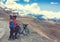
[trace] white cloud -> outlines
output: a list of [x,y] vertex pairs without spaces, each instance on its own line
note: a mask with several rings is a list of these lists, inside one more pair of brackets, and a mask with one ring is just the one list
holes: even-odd
[[50,4],[55,5],[56,4],[60,4],[57,2],[50,2]]
[[46,18],[56,18],[54,17],[59,18],[60,18],[60,12],[56,12],[48,11],[41,11],[41,12],[45,17]]
[[[30,14],[28,13],[35,14],[40,14],[40,8],[37,3],[34,3],[30,5],[28,4],[24,6],[20,4],[15,3],[14,0],[10,1],[12,0],[9,0],[7,1],[5,6],[12,9],[23,10],[25,12],[23,13]],[[26,12],[27,11],[29,12]]]
[[30,5],[29,4],[24,7],[24,9],[28,11],[32,14],[40,14],[40,8],[37,3],[34,3]]
[[[10,8],[14,10],[15,10],[15,9],[19,11],[20,15],[24,15],[31,14],[42,14],[46,17],[43,18],[54,18],[55,17],[60,18],[60,12],[56,12],[43,10],[44,11],[41,10],[37,3],[28,4],[24,6],[25,5],[19,4],[18,5],[15,1],[17,0],[7,0],[6,4],[3,4],[1,1],[2,6],[4,6],[4,5],[8,8]],[[55,4],[56,4],[56,3],[55,2]]]
[[13,9],[22,9],[23,7],[23,5],[19,4],[18,5],[15,1],[17,0],[7,0],[6,4],[4,5],[7,7]]
[[31,0],[24,0],[24,2],[29,2]]

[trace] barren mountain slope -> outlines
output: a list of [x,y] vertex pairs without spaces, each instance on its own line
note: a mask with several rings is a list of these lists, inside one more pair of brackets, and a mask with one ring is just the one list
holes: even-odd
[[[37,19],[30,17],[22,17],[18,18],[17,16],[17,21],[29,24],[29,29],[31,29],[38,33],[40,35],[42,35],[46,37],[47,38],[54,39],[52,40],[59,39],[60,41],[60,26],[47,22],[42,21],[38,21]],[[6,13],[3,9],[0,8],[0,17],[5,18],[3,19],[8,20],[9,19],[9,15],[7,14]]]
[[55,40],[56,39],[60,39],[60,26],[47,22],[42,21],[38,21],[38,20],[31,17],[29,17],[21,18],[23,17],[16,19],[23,22],[24,23],[30,24],[29,25],[30,29],[31,29],[38,33],[39,34],[51,39]]

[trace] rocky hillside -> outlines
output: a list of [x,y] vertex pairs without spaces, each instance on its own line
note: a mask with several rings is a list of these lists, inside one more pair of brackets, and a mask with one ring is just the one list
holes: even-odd
[[[40,21],[32,17],[17,17],[17,21],[20,23],[24,23],[29,24],[29,29],[30,29],[38,33],[38,34],[43,36],[49,39],[55,40],[58,39],[60,40],[60,26],[58,25],[53,24],[49,22],[44,21]],[[1,7],[0,9],[0,17],[6,19],[4,20],[8,20],[9,19],[9,15],[7,14],[6,13]]]
[[49,39],[54,39],[52,40],[59,39],[60,39],[60,26],[55,24],[53,21],[53,23],[45,21],[38,21],[37,19],[30,17],[25,17],[23,18],[22,16],[21,18],[17,18],[17,20],[21,21],[21,22],[29,24],[30,29],[31,29],[38,33],[39,35],[43,35],[45,37]]

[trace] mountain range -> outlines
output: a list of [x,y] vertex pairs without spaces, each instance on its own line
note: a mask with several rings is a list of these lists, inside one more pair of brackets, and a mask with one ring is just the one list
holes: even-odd
[[[57,18],[51,18],[50,20],[49,18],[46,19],[44,18],[44,15],[41,14],[27,14],[27,16],[31,16],[39,20],[49,20],[49,21],[60,22],[60,19]],[[11,9],[8,9],[8,8],[2,8],[2,7],[0,7],[0,17],[3,17],[4,16],[4,17],[7,17],[6,15],[10,14],[10,13],[12,13],[12,11],[15,11]],[[5,14],[5,15],[1,15],[1,14]],[[19,14],[18,16],[21,15]],[[16,10],[15,10],[16,11]],[[22,10],[21,11],[22,11]],[[16,13],[16,12],[15,12]],[[23,15],[23,14],[22,15]]]

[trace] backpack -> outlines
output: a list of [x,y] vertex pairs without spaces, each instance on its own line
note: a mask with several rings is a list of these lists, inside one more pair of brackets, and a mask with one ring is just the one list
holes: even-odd
[[10,28],[14,28],[14,21],[10,21]]

